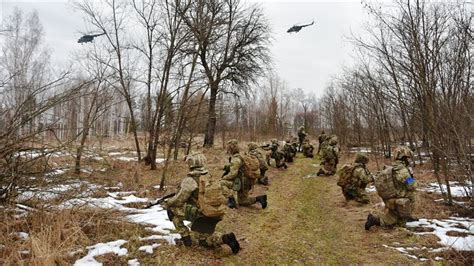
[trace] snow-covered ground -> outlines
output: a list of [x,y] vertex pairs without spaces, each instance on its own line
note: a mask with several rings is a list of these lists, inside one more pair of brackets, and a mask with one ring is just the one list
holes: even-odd
[[[473,186],[471,182],[470,181],[466,181],[464,185],[459,182],[455,181],[451,181],[449,182],[450,186],[451,194],[454,197],[468,197],[473,195]],[[424,191],[430,193],[434,193],[438,194],[447,193],[447,186],[444,184],[441,185],[441,190],[439,184],[437,183],[431,183],[426,187],[422,187],[417,190]]]
[[[119,210],[128,214],[124,217],[131,222],[146,225],[149,230],[159,234],[139,238],[140,241],[161,240],[167,241],[170,244],[175,244],[174,238],[180,238],[179,234],[171,233],[175,229],[172,222],[168,220],[167,212],[161,206],[157,205],[147,209],[134,208],[123,205],[130,203],[143,203],[151,201],[147,198],[141,198],[134,195],[135,191],[123,191],[119,192],[108,192],[108,197],[100,198],[95,198],[89,197],[78,199],[72,199],[63,203],[60,207],[67,208],[80,205],[85,206]],[[89,250],[88,255],[75,262],[75,265],[100,265],[94,258],[94,256],[112,252],[120,256],[127,254],[127,250],[120,247],[127,241],[123,240],[118,240],[107,243],[102,243],[86,248]],[[157,242],[149,245],[144,245],[138,250],[148,253],[153,253],[154,249],[160,246]],[[138,260],[129,260],[129,265],[139,265]]]
[[94,266],[98,265],[100,266],[103,265],[93,258],[96,256],[103,255],[109,253],[114,253],[119,256],[123,256],[128,254],[128,249],[120,247],[128,242],[125,240],[117,240],[111,242],[103,243],[99,243],[93,246],[87,247],[89,253],[84,257],[78,260],[73,264],[76,266]]
[[[407,223],[407,227],[412,228],[420,227],[429,228],[433,230],[432,232],[418,232],[415,234],[421,235],[434,234],[440,239],[439,244],[460,251],[474,251],[474,219],[469,218],[455,217],[451,217],[448,219],[439,220],[437,219],[420,219],[417,221]],[[455,236],[449,236],[451,235],[457,235]]]
[[370,147],[353,147],[351,148],[350,148],[349,152],[354,153],[359,152],[366,153],[370,153],[372,151]]
[[368,193],[376,193],[377,191],[375,186],[374,185],[370,185],[366,187],[365,191]]
[[40,187],[35,187],[25,190],[21,190],[17,198],[18,201],[25,201],[34,198],[41,199],[47,201],[58,198],[60,196],[70,191],[75,190],[79,192],[78,196],[84,197],[89,195],[93,193],[93,191],[97,190],[100,186],[86,181],[76,180],[71,180],[65,184],[61,184],[39,188]]

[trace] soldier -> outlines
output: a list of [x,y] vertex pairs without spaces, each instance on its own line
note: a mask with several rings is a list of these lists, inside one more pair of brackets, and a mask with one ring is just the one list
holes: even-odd
[[285,154],[279,149],[279,145],[277,139],[272,139],[271,142],[270,148],[271,152],[269,157],[267,159],[267,164],[270,165],[270,158],[271,158],[275,159],[275,163],[277,168],[283,168],[287,169],[287,166],[285,162]]
[[268,185],[268,177],[265,176],[266,171],[268,170],[268,166],[265,159],[265,152],[259,148],[257,144],[255,142],[252,142],[248,143],[248,154],[253,156],[257,158],[259,160],[260,172],[260,178],[256,181],[260,184],[264,185]]
[[283,151],[286,163],[287,162],[293,162],[293,159],[296,155],[296,151],[293,146],[290,139],[287,139],[283,147]]
[[168,212],[168,216],[173,223],[177,232],[182,236],[177,242],[189,247],[194,243],[208,247],[218,247],[224,244],[228,245],[234,254],[239,252],[240,246],[234,234],[235,233],[222,234],[218,232],[208,233],[200,233],[195,231],[191,231],[184,225],[183,221],[188,220],[193,223],[199,217],[205,216],[200,211],[197,205],[199,194],[199,180],[201,175],[205,175],[209,172],[205,168],[205,157],[201,154],[188,155],[186,161],[189,167],[189,173],[181,182],[179,190],[175,196],[165,201],[164,205]]
[[383,215],[379,215],[369,214],[365,225],[365,229],[368,230],[373,226],[391,227],[395,225],[404,226],[407,221],[413,220],[412,215],[412,211],[414,206],[415,200],[416,182],[409,168],[409,161],[413,156],[412,152],[408,147],[400,146],[395,149],[394,154],[395,160],[392,165],[390,182],[391,180],[396,190],[396,196],[384,200],[386,210]]
[[[252,188],[254,181],[243,175],[243,171],[244,163],[242,158],[239,153],[238,141],[234,139],[227,142],[227,153],[232,156],[229,159],[229,163],[226,167],[228,170],[223,176],[220,182],[223,189],[224,196],[228,198],[228,206],[231,208],[235,208],[239,205],[244,206],[249,206],[259,202],[264,210],[267,206],[267,195],[262,195],[255,197],[250,197],[249,192]],[[238,202],[235,202],[237,198]]]
[[366,166],[369,160],[365,154],[359,153],[356,156],[354,165],[345,165],[341,170],[339,174],[339,179],[337,184],[342,187],[341,188],[344,196],[347,201],[354,200],[360,203],[365,204],[369,203],[369,199],[365,191],[367,184],[371,182],[372,177]]
[[292,136],[291,140],[291,144],[293,148],[294,152],[295,150],[295,154],[294,158],[296,155],[297,150],[298,152],[298,144],[299,142],[298,137],[294,136]]
[[319,142],[317,154],[319,155],[323,144],[323,142],[327,140],[327,134],[326,136],[324,129],[318,137],[318,142]]
[[339,149],[337,138],[337,136],[333,135],[327,141],[327,145],[323,145],[321,152],[321,158],[322,160],[320,166],[321,166],[317,174],[318,176],[321,175],[332,175],[335,173],[337,166],[338,163]]
[[305,157],[312,158],[314,157],[313,153],[314,149],[314,146],[310,144],[309,140],[306,137],[305,139],[302,147],[302,151]]
[[298,133],[297,131],[299,142],[299,151],[301,151],[302,146],[305,139],[307,135],[307,134],[304,129],[304,126],[300,126],[298,129]]

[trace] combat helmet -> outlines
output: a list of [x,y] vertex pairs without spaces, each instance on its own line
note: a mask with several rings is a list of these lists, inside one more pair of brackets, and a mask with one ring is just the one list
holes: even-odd
[[271,143],[274,144],[278,144],[278,140],[276,138],[272,138],[274,139],[271,139]]
[[206,157],[201,153],[196,153],[186,156],[186,162],[188,165],[189,169],[193,172],[198,172],[201,174],[205,174],[208,172],[205,168],[206,161]]
[[227,142],[227,152],[231,154],[235,154],[239,152],[239,150],[238,141],[236,139],[232,139]]
[[404,157],[408,159],[413,157],[413,152],[406,146],[398,146],[394,151],[394,158],[397,160],[402,160]]
[[358,153],[356,154],[355,163],[367,164],[369,160],[369,159],[366,154],[362,153]]
[[254,150],[258,148],[258,145],[254,142],[249,142],[248,145],[248,150],[250,151]]

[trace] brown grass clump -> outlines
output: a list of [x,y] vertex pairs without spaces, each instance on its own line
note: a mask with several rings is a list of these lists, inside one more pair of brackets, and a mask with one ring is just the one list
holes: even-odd
[[[69,264],[81,256],[85,255],[84,247],[101,242],[116,240],[122,238],[128,239],[143,234],[145,229],[139,225],[128,223],[122,219],[123,214],[115,211],[109,211],[89,209],[72,210],[40,211],[32,212],[23,219],[15,219],[2,213],[3,222],[0,227],[0,241],[5,247],[0,250],[0,264],[5,265],[29,264],[36,265],[62,265]],[[27,232],[30,236],[24,240],[13,236],[18,232]]]

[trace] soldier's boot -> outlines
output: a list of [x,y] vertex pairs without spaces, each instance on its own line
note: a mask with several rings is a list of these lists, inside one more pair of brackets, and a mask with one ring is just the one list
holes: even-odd
[[376,217],[370,213],[367,218],[367,220],[365,224],[365,230],[369,230],[372,226],[377,225],[375,226],[379,226],[381,225],[380,220],[378,217]]
[[190,247],[192,244],[192,240],[190,236],[188,235],[189,236],[182,237],[179,239],[175,239],[176,245],[183,245],[187,247]]
[[325,173],[323,169],[321,167],[317,173],[317,176],[321,176],[325,175]]
[[229,208],[233,209],[237,208],[237,205],[236,201],[234,197],[229,197],[228,200],[227,204]]
[[261,205],[263,210],[264,209],[267,207],[267,195],[260,195],[262,196],[257,196],[256,198],[256,202],[259,202]]
[[260,178],[258,179],[258,183],[264,185],[268,185],[268,178],[266,177],[262,177],[264,178]]
[[240,249],[240,245],[237,240],[233,232],[228,234],[224,234],[222,237],[222,239],[223,243],[229,246],[234,254],[238,253]]
[[285,164],[284,162],[282,167],[285,169],[289,168],[288,167],[286,163]]

